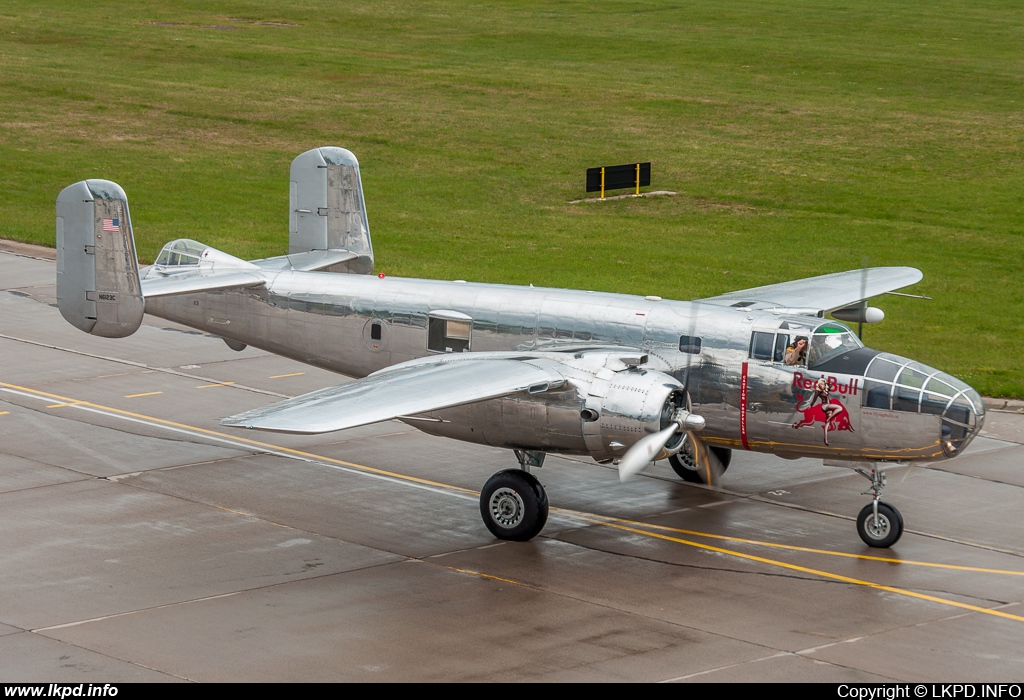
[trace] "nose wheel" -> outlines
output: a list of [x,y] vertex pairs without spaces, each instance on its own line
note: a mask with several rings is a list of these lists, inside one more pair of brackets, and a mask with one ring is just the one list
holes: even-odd
[[886,471],[876,468],[869,472],[861,469],[855,470],[872,482],[871,489],[863,495],[873,495],[873,501],[862,508],[857,518],[857,531],[862,540],[869,546],[879,548],[888,548],[895,544],[902,535],[904,527],[903,517],[897,508],[881,500],[882,491],[886,483]]
[[866,505],[860,512],[857,519],[857,525],[858,533],[863,541],[871,547],[888,548],[897,542],[903,533],[903,521],[902,516],[896,508],[887,503],[879,501],[879,502]]

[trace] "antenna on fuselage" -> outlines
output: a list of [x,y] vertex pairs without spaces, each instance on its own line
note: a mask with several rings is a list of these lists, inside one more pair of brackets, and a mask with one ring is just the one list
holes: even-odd
[[861,277],[861,303],[862,311],[858,323],[858,339],[862,339],[863,319],[866,312],[867,302],[866,295],[868,282],[869,268],[869,256],[862,256]]

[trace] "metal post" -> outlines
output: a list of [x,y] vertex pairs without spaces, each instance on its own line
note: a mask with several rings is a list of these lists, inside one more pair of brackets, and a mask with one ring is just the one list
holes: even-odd
[[635,194],[638,196],[640,193],[640,165],[638,162],[636,165],[636,189]]
[[604,199],[605,197],[605,168],[603,165],[601,168],[601,198]]

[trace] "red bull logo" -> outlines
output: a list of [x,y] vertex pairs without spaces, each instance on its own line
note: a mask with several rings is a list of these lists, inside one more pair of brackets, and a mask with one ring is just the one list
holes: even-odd
[[[857,396],[859,385],[859,378],[851,378],[846,382],[840,382],[838,378],[833,376],[825,376],[830,393],[838,393],[840,394]],[[811,378],[804,375],[800,372],[795,372],[793,377],[792,388],[813,391],[818,378]]]

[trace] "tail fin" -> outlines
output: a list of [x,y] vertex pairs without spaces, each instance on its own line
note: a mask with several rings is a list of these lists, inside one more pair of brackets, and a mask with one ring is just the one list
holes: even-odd
[[93,179],[79,182],[64,189],[58,197],[56,206],[57,292],[59,311],[69,323],[90,334],[113,338],[129,336],[141,325],[145,304],[141,290],[137,259],[126,195],[120,186],[112,181]]
[[364,201],[358,162],[354,154],[345,149],[336,147],[320,147],[303,153],[293,160],[290,173],[290,227],[289,254],[304,253],[315,251],[347,251],[354,254],[352,258],[327,268],[333,271],[368,274],[373,272],[373,253]]

